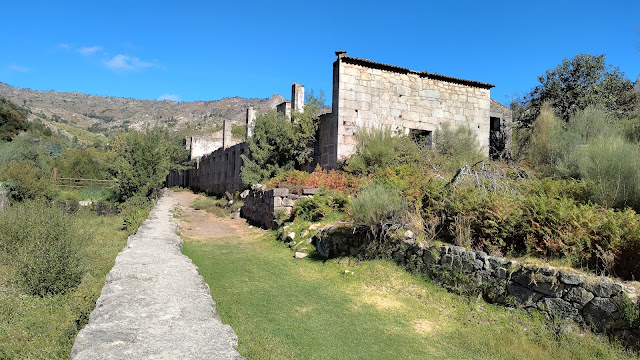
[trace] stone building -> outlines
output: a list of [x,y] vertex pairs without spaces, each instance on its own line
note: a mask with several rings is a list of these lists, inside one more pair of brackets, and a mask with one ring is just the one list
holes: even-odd
[[394,131],[411,136],[431,139],[440,125],[446,122],[456,126],[460,125],[469,127],[475,134],[478,142],[486,155],[508,157],[511,140],[511,111],[490,98],[490,89],[495,85],[421,71],[416,71],[400,67],[347,56],[346,51],[337,51],[337,59],[333,65],[333,79],[332,112],[321,117],[318,136],[318,153],[315,160],[325,169],[335,168],[336,164],[354,153],[356,144],[355,133],[358,128],[387,127]]
[[[333,67],[332,111],[320,117],[316,141],[313,145],[314,162],[304,166],[304,170],[311,170],[318,164],[324,169],[335,169],[338,163],[354,153],[356,144],[355,133],[359,129],[388,127],[393,131],[429,141],[435,136],[440,125],[446,123],[456,126],[467,126],[472,130],[485,155],[495,158],[509,158],[511,145],[511,110],[490,98],[491,84],[409,69],[348,56],[345,51],[338,51]],[[186,143],[193,157],[198,159],[196,168],[179,174],[171,174],[167,180],[169,186],[178,185],[215,193],[235,192],[243,187],[240,177],[242,165],[241,154],[249,152],[246,143],[231,143],[230,130],[225,124],[223,134],[208,139],[190,138]],[[291,101],[286,101],[276,106],[276,110],[291,119],[292,112],[303,112],[304,86],[293,83]],[[258,113],[251,107],[247,109],[246,136],[252,136],[254,122]]]

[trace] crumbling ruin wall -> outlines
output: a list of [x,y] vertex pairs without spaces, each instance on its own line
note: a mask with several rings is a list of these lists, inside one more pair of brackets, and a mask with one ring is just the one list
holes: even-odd
[[491,158],[496,159],[508,159],[511,157],[512,141],[512,113],[511,109],[492,99],[491,98],[490,111],[490,146],[489,153]]
[[335,169],[337,161],[338,133],[338,128],[334,113],[320,115],[317,142],[317,147],[318,151],[314,153],[314,162],[319,164],[324,169]]
[[200,136],[193,136],[185,138],[185,146],[190,152],[190,158],[195,159],[207,154],[211,153],[216,150],[223,146],[223,132],[219,131],[210,135]]
[[196,191],[202,191],[211,194],[224,194],[225,192],[234,193],[243,189],[244,185],[241,179],[241,169],[243,165],[242,155],[248,152],[248,144],[245,142],[225,148],[220,148],[212,153],[201,157],[197,159],[195,168],[178,172],[174,171],[167,176],[167,187],[178,186],[190,188]]
[[355,153],[356,140],[354,135],[358,128],[388,127],[403,132],[408,135],[414,131],[425,135],[434,133],[442,123],[467,126],[475,133],[479,144],[485,154],[489,155],[490,107],[490,89],[493,85],[411,70],[361,59],[348,57],[339,51],[334,67],[333,112],[337,125],[337,142],[336,157],[338,161]]
[[283,188],[267,189],[257,188],[249,191],[248,195],[244,199],[244,204],[239,214],[248,221],[266,229],[277,229],[281,224],[281,218],[290,216],[296,201],[301,198],[308,198],[313,196],[319,189],[304,189],[301,195],[290,193],[289,188]]

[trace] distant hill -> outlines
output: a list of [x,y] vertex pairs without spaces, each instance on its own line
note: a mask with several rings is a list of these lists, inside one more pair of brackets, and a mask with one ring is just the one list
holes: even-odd
[[40,91],[13,87],[0,81],[0,96],[8,99],[30,111],[29,120],[40,119],[48,125],[63,133],[68,132],[69,126],[78,127],[99,134],[107,135],[112,132],[121,129],[141,129],[159,126],[163,126],[187,135],[202,135],[221,129],[222,121],[226,119],[237,125],[245,125],[246,110],[250,105],[260,112],[273,109],[286,99],[275,93],[271,98],[259,99],[250,99],[238,97],[230,97],[212,101],[176,102],[166,100],[158,101],[88,95],[75,92]]

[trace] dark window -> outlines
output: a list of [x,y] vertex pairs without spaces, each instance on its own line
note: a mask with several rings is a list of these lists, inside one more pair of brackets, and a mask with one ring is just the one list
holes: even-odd
[[493,131],[500,131],[500,121],[501,119],[497,117],[490,117],[490,130]]
[[429,148],[433,147],[432,146],[432,131],[417,129],[410,129],[410,136],[413,140],[415,142],[418,144],[425,145]]

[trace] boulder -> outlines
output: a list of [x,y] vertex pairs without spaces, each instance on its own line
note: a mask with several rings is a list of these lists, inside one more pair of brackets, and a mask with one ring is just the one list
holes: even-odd
[[560,281],[565,284],[570,285],[581,285],[584,281],[584,279],[582,275],[576,274],[569,274],[561,272],[560,275]]
[[622,286],[619,284],[603,280],[600,281],[583,283],[583,286],[585,289],[591,292],[597,297],[605,298],[612,297],[618,295],[622,292]]
[[565,294],[563,298],[568,301],[577,305],[580,309],[586,305],[590,301],[594,298],[594,295],[590,292],[580,287],[573,287]]
[[507,286],[507,290],[508,294],[512,296],[515,301],[515,305],[525,307],[529,307],[534,306],[536,302],[543,298],[543,295],[537,292],[516,283],[509,283]]
[[540,310],[546,311],[550,316],[560,319],[575,319],[579,314],[577,309],[573,307],[571,303],[561,299],[557,298],[544,298],[539,304],[542,306],[539,306]]

